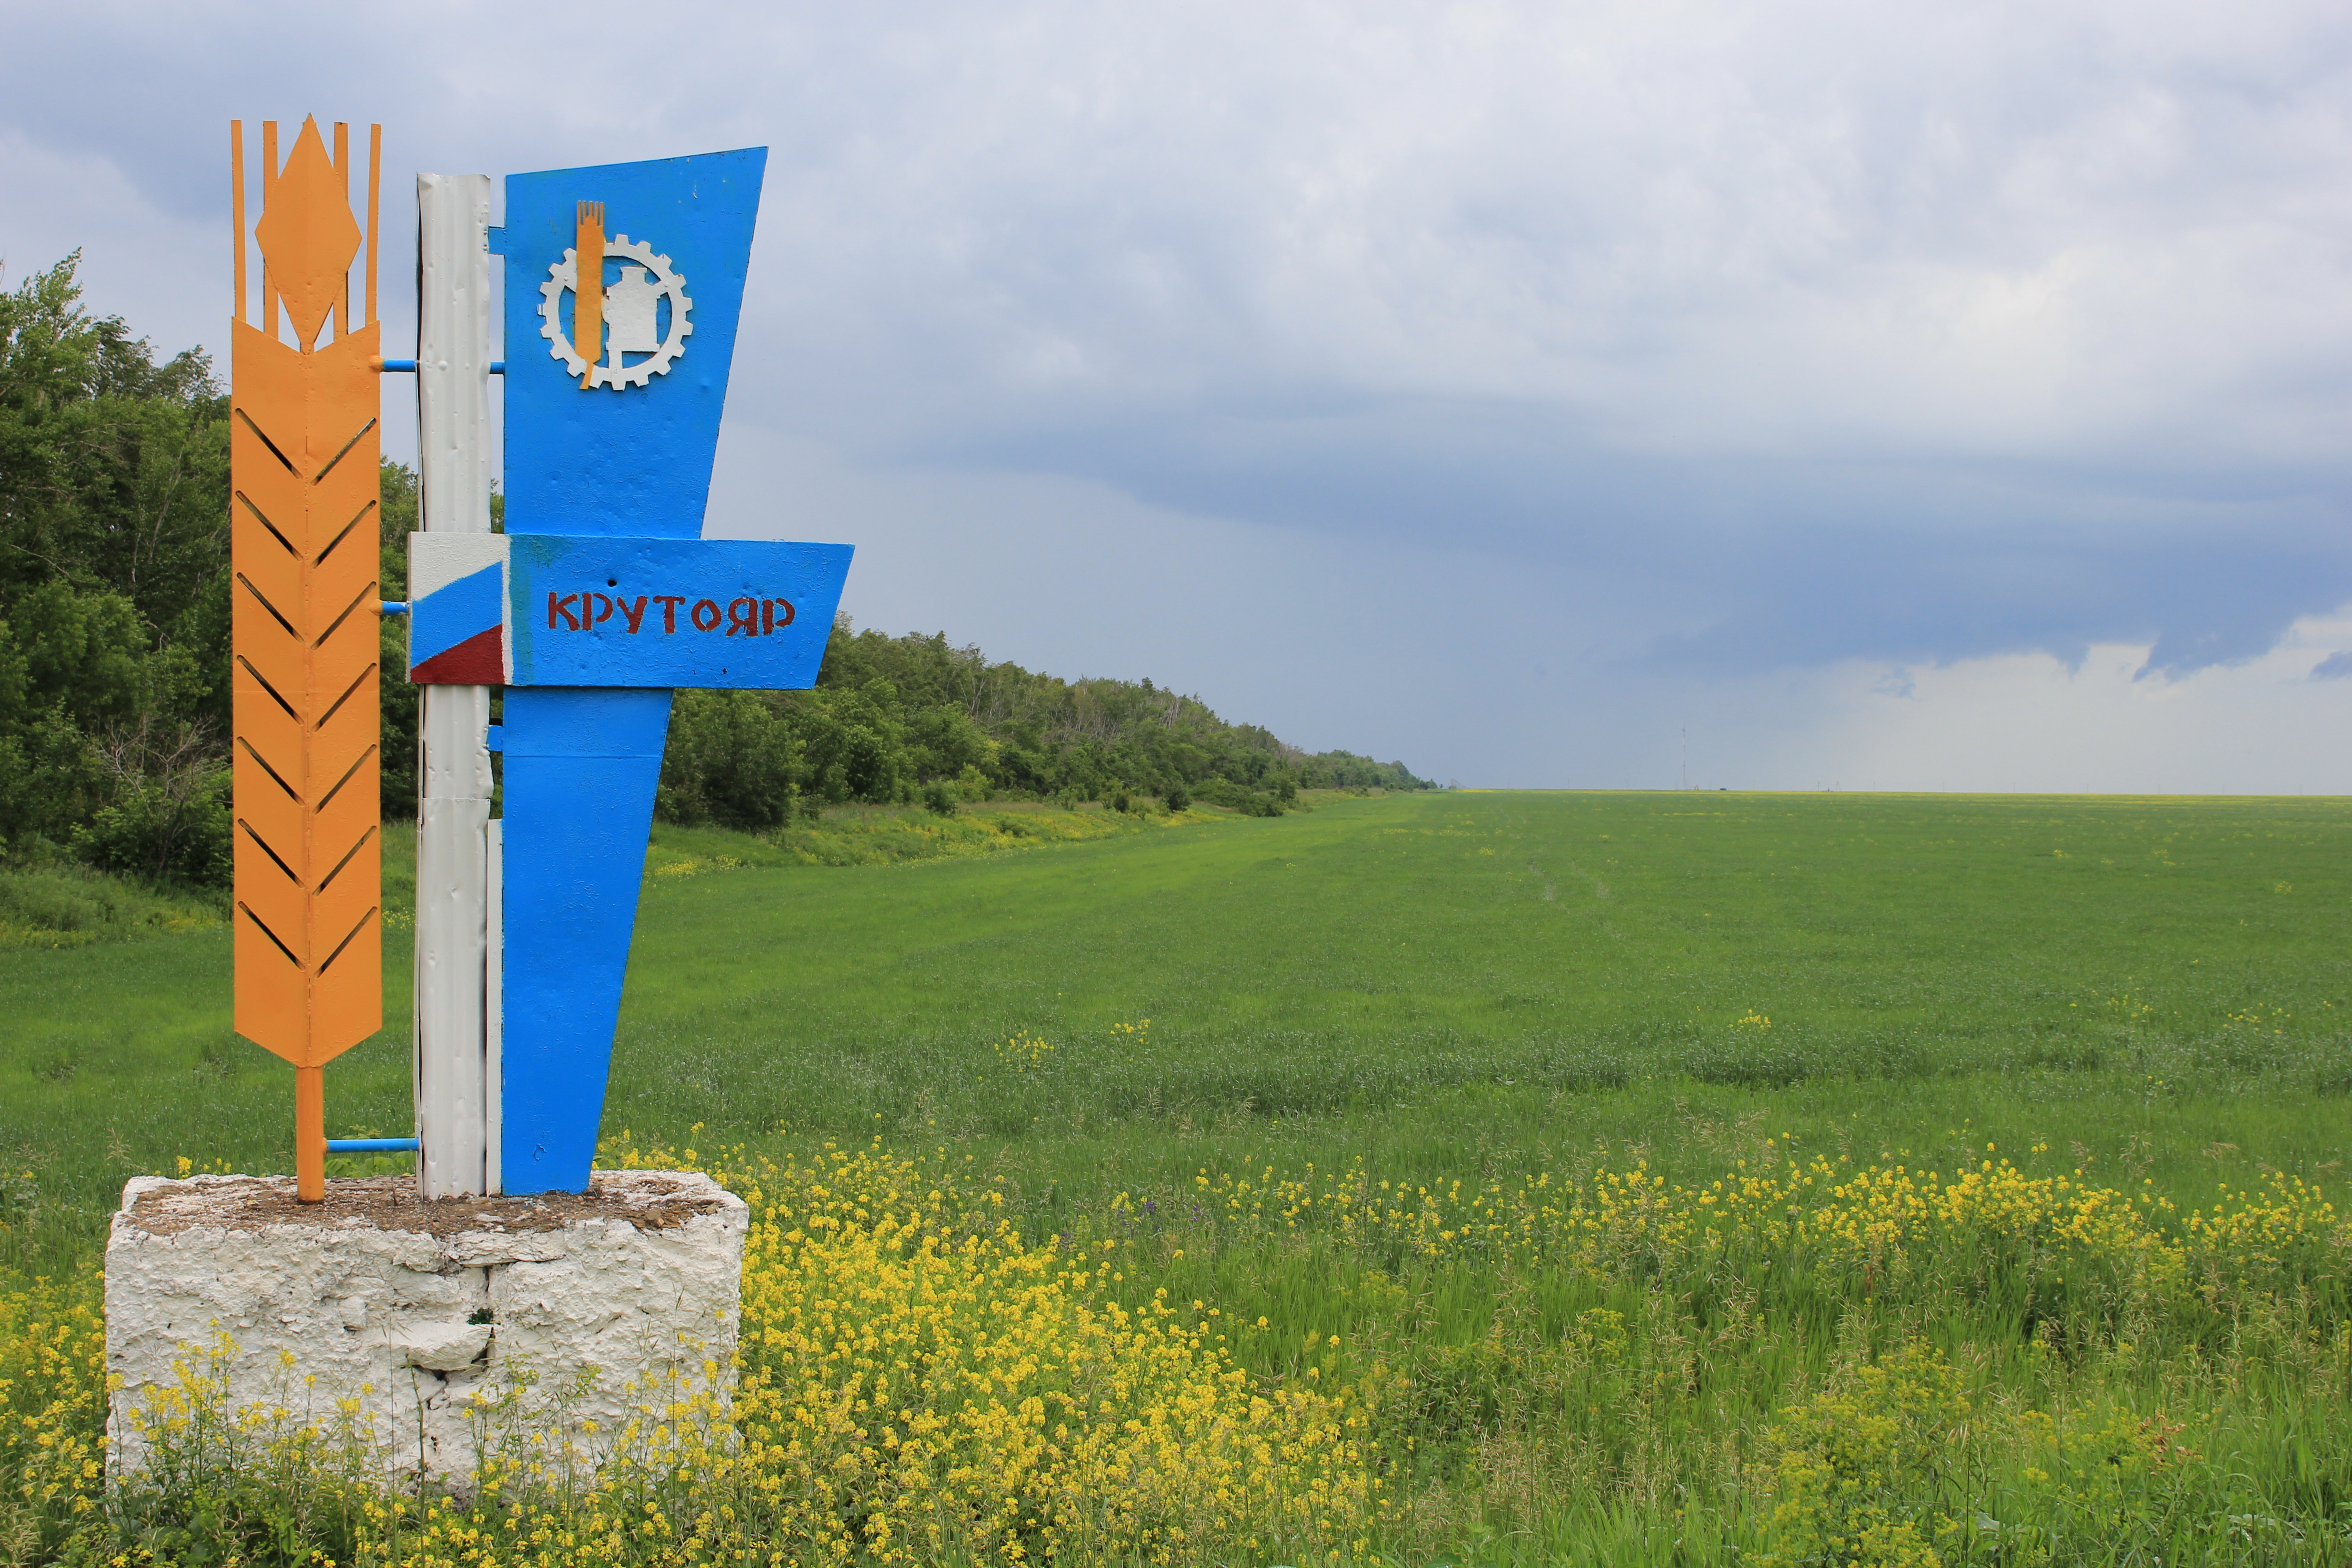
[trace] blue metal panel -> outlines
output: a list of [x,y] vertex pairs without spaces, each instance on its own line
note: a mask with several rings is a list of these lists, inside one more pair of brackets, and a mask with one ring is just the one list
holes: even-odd
[[[506,179],[507,221],[501,238],[505,262],[505,529],[510,532],[698,537],[703,520],[766,158],[764,147],[665,160],[511,175]],[[541,336],[542,285],[574,241],[576,203],[602,201],[606,234],[647,243],[683,278],[693,331],[675,363],[640,386],[583,391]]]
[[852,554],[851,546],[786,542],[510,534],[511,684],[798,689],[814,686]]
[[502,1180],[507,1194],[584,1190],[593,1161],[670,706],[670,691],[518,687],[506,694],[503,726]]
[[[509,176],[506,228],[494,237],[506,263],[505,527],[512,533],[694,539],[700,534],[765,160],[764,148],[659,161]],[[502,1180],[508,1194],[584,1189],[591,1170],[670,704],[668,689],[510,688],[504,704],[504,873]],[[603,202],[606,235],[647,243],[683,279],[693,331],[668,369],[637,386],[583,388],[541,334],[543,286],[575,239],[577,202]],[[559,290],[558,322],[571,330]]]

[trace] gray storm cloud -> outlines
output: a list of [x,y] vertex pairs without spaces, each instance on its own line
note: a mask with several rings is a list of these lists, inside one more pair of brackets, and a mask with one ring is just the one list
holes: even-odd
[[[394,212],[412,168],[522,170],[761,142],[772,148],[716,524],[740,532],[824,522],[866,545],[850,600],[867,620],[931,624],[1069,673],[1132,659],[1234,710],[1462,776],[1559,783],[1585,758],[1650,783],[1671,710],[1801,731],[1852,698],[1826,672],[2137,646],[2151,678],[2244,665],[2352,597],[2345,437],[2352,405],[2352,14],[2324,5],[1013,5],[54,8],[13,21],[0,83],[0,251],[14,274],[86,244],[94,297],[169,346],[219,338],[226,119],[318,110],[386,122]],[[1188,541],[1259,575],[1160,592]],[[1769,704],[1723,696],[1777,670],[1790,683]],[[1376,700],[1308,656],[1340,649]]]

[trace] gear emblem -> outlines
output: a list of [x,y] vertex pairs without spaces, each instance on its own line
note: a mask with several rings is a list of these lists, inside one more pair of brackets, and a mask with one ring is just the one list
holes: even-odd
[[[693,327],[688,316],[692,307],[682,276],[673,268],[668,256],[655,254],[649,242],[632,242],[625,233],[607,239],[603,258],[625,262],[620,281],[605,286],[605,341],[595,364],[582,353],[564,329],[561,309],[566,291],[577,294],[578,251],[568,247],[541,286],[541,337],[549,341],[551,357],[563,363],[569,375],[586,379],[586,385],[620,389],[648,384],[653,375],[666,374],[683,352]],[[658,304],[665,298],[670,305],[667,333],[658,331]]]

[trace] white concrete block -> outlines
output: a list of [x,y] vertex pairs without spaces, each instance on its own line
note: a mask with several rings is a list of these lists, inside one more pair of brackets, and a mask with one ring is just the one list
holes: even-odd
[[357,1395],[394,1468],[462,1479],[475,1466],[467,1400],[497,1397],[524,1380],[549,1390],[595,1376],[568,1414],[610,1431],[629,1405],[627,1384],[683,1371],[698,1383],[707,1356],[726,1366],[736,1342],[748,1210],[742,1201],[700,1173],[599,1171],[588,1194],[423,1200],[412,1177],[330,1181],[323,1204],[299,1205],[290,1177],[134,1178],[112,1223],[106,1260],[107,1360],[117,1379],[108,1423],[117,1465],[137,1469],[147,1450],[128,1415],[156,1390],[176,1385],[175,1361],[201,1367],[222,1334],[236,1346],[219,1364],[231,1410],[275,1403],[323,1417],[335,1399]]

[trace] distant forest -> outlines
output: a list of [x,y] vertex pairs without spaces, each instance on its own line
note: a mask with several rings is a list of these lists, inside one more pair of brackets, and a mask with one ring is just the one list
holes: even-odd
[[[76,280],[77,254],[0,296],[0,858],[64,852],[111,870],[206,886],[227,881],[232,819],[228,761],[230,588],[227,400],[201,350],[163,360],[120,319],[88,310]],[[926,801],[939,810],[983,796],[1192,799],[1269,814],[1309,787],[1428,788],[1405,767],[1339,752],[1308,754],[1255,726],[1226,723],[1199,701],[1143,681],[1063,680],[950,646],[943,635],[893,637],[835,626],[816,689],[792,693],[680,691],[674,711],[656,811],[673,820],[766,829],[832,803]],[[404,628],[383,626],[383,811],[395,817],[414,813],[415,692],[404,680]],[[415,475],[384,464],[380,550],[387,597],[404,592],[406,537],[417,520]]]
[[953,647],[944,635],[892,637],[852,629],[845,617],[834,626],[816,688],[808,692],[680,692],[673,712],[658,808],[667,817],[756,828],[782,824],[802,803],[912,800],[920,793],[938,808],[955,792],[971,799],[1009,795],[1109,801],[1132,794],[1157,796],[1179,807],[1194,799],[1263,815],[1278,815],[1301,788],[1429,788],[1404,766],[1341,752],[1307,753],[1255,725],[1226,723],[1197,699],[1142,682],[1094,679],[1069,682],[1010,663],[989,663],[976,647]]

